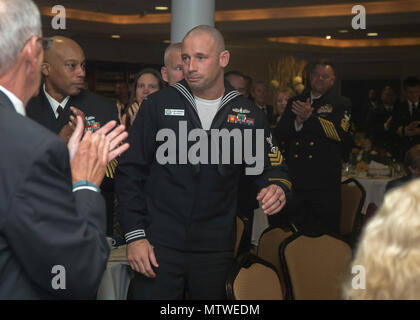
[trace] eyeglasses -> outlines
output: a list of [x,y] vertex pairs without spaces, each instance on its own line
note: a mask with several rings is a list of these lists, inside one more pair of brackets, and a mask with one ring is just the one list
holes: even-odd
[[41,43],[43,47],[44,50],[46,50],[50,48],[54,40],[52,38],[48,37],[38,37],[37,41],[41,41]]
[[38,39],[35,41],[40,42],[41,42],[43,49],[46,50],[50,48],[54,40],[51,38],[47,37],[31,36],[23,45],[22,50],[30,40],[34,37],[35,37]]

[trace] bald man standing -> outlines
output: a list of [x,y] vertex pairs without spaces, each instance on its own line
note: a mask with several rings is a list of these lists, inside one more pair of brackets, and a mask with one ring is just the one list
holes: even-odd
[[[52,38],[52,44],[45,50],[44,61],[41,70],[45,80],[40,89],[39,94],[28,102],[26,111],[28,116],[45,127],[58,134],[66,141],[73,132],[74,128],[68,122],[78,114],[86,119],[85,125],[90,131],[95,131],[108,122],[112,120],[118,121],[118,114],[116,104],[109,99],[92,93],[83,89],[86,72],[86,59],[82,48],[73,40],[65,37],[57,36]],[[101,190],[107,204],[107,234],[112,235],[114,197],[113,192],[113,183],[116,160],[108,165],[106,176],[101,186]]]
[[164,65],[161,70],[162,79],[170,85],[172,85],[180,81],[184,78],[183,74],[181,54],[181,49],[182,43],[173,43],[166,48],[164,55]]
[[[226,151],[233,156],[238,147],[242,147],[242,139],[231,144],[222,142],[218,148],[210,147],[209,137],[217,139],[218,132],[244,136],[249,132],[254,138],[243,140],[246,150],[258,150],[261,161],[261,170],[252,177],[260,192],[256,200],[261,200],[264,212],[271,215],[283,209],[290,186],[285,164],[270,134],[264,113],[255,105],[224,81],[224,69],[229,63],[229,52],[225,50],[223,37],[217,29],[209,26],[198,26],[187,33],[182,44],[183,71],[185,79],[149,96],[143,103],[139,113],[130,130],[130,153],[122,156],[117,172],[116,191],[119,202],[118,212],[127,243],[127,255],[130,266],[137,272],[131,283],[130,297],[137,299],[181,299],[185,288],[191,299],[225,299],[225,282],[233,261],[239,178],[257,164],[244,160],[247,156],[242,153],[229,163],[224,162]],[[195,141],[190,140],[193,135],[200,140],[200,160],[196,161]],[[168,145],[169,163],[164,159]],[[260,134],[260,141],[254,140],[257,130]],[[169,135],[162,139],[164,131]],[[223,154],[223,161],[218,157]]]

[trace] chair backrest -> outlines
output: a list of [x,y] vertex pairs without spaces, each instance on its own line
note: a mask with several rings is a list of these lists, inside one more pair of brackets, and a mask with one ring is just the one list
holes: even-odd
[[341,207],[340,228],[340,235],[354,235],[357,230],[357,224],[361,222],[361,211],[366,197],[366,193],[363,187],[356,179],[350,178],[341,183],[341,195],[342,203]]
[[352,257],[352,251],[349,244],[341,240],[326,234],[316,237],[310,237],[299,234],[295,234],[284,241],[280,248],[280,256],[287,287],[287,298],[298,299],[298,300],[307,299],[321,300],[328,299],[337,300],[342,299],[341,291],[342,283],[348,279]]
[[274,266],[252,254],[241,255],[241,258],[235,262],[228,276],[226,283],[226,289],[228,300],[282,300],[284,297],[278,274]]
[[269,227],[264,231],[260,237],[258,244],[258,248],[257,255],[261,258],[269,262],[276,267],[276,270],[281,274],[279,251],[280,244],[287,238],[293,234],[293,231],[290,229],[279,227]]

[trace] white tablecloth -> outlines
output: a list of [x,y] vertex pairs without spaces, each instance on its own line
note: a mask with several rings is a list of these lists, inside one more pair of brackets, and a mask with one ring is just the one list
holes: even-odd
[[258,241],[263,231],[268,227],[269,227],[268,219],[266,214],[264,214],[261,208],[259,208],[254,210],[253,222],[252,229],[252,235],[251,242],[254,246],[258,246]]
[[105,271],[98,290],[97,299],[100,300],[126,300],[128,291],[129,284],[134,275],[134,274],[130,267],[126,258],[126,246],[122,246],[115,249],[111,249],[111,251],[106,270]]
[[[358,177],[354,177],[364,188],[366,192],[366,198],[362,209],[362,213],[366,213],[367,208],[370,203],[374,203],[378,207],[380,207],[382,203],[384,198],[385,188],[388,182],[394,178],[386,177],[369,178],[365,177],[362,178]],[[343,180],[347,179],[343,177]]]

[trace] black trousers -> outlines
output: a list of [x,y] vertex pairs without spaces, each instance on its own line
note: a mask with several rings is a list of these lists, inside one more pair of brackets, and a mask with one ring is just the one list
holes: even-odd
[[297,229],[305,233],[312,234],[332,233],[336,235],[339,231],[341,208],[341,185],[334,189],[312,190],[293,190],[293,196],[287,208],[287,218],[296,225]]
[[176,300],[183,299],[186,290],[189,299],[200,300],[219,300],[226,299],[225,283],[227,278],[227,275],[233,263],[233,251],[217,252],[185,252],[170,248],[165,247],[158,245],[154,245],[154,251],[159,268],[154,268],[156,278],[148,278],[136,272],[134,279],[130,283],[128,295],[128,300]]

